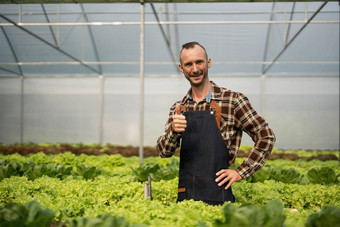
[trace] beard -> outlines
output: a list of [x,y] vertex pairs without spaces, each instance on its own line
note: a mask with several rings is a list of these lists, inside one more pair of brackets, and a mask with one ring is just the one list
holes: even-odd
[[185,76],[188,81],[190,82],[191,86],[195,87],[199,87],[204,84],[204,83],[207,78],[207,73],[206,73],[202,71],[200,71],[200,72],[194,75],[187,75]]

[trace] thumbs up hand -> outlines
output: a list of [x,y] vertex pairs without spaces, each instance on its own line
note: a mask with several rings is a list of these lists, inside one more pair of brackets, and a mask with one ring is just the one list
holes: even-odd
[[184,132],[186,127],[187,127],[187,123],[186,119],[184,115],[181,115],[180,106],[181,105],[176,104],[176,108],[175,113],[173,116],[173,120],[171,126],[172,131],[176,132],[177,133]]

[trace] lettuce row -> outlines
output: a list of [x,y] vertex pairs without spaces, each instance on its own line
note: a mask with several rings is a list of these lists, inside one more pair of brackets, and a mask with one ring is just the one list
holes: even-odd
[[92,179],[101,174],[101,167],[90,166],[87,164],[81,164],[76,166],[75,169],[71,166],[68,166],[60,164],[52,165],[54,164],[37,164],[31,161],[27,161],[22,164],[16,161],[10,163],[9,161],[0,159],[0,181],[4,179],[4,178],[8,178],[14,176],[26,176],[30,180],[34,180],[43,176],[53,177],[61,179],[64,179],[70,175],[78,177],[79,176],[85,179]]
[[[92,218],[78,217],[65,222],[61,222],[54,219],[55,215],[55,211],[48,209],[42,209],[40,205],[37,201],[34,200],[26,204],[22,205],[13,203],[9,203],[2,207],[0,207],[0,220],[1,226],[17,226],[28,227],[32,226],[37,227],[58,226],[75,227],[96,227],[100,226],[105,227],[109,227],[113,226],[118,227],[145,227],[149,226],[148,224],[138,223],[131,224],[123,217],[118,217],[105,213]],[[277,227],[285,226],[284,223],[286,219],[283,204],[278,200],[271,200],[261,207],[253,204],[245,204],[238,206],[230,203],[223,207],[222,208],[222,218],[215,219],[211,224],[215,227],[229,227],[238,226],[243,227],[254,226]],[[340,222],[340,207],[325,206],[320,211],[310,214],[305,223],[305,227],[322,226],[337,226]],[[196,227],[207,227],[208,225],[201,221],[197,221]]]
[[308,170],[306,174],[302,174],[297,170],[293,168],[284,169],[282,168],[272,168],[269,166],[265,166],[247,179],[247,181],[252,183],[259,182],[263,182],[266,180],[273,180],[284,183],[289,184],[300,184],[304,185],[311,184],[318,184],[327,185],[340,184],[340,174],[336,175],[336,173],[333,169],[328,167],[314,168]]

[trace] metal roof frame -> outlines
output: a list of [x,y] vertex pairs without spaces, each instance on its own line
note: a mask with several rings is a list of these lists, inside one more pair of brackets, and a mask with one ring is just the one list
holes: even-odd
[[[14,58],[16,62],[11,65],[18,65],[18,72],[4,68],[6,64],[0,63],[0,69],[17,75],[21,78],[21,88],[22,92],[21,99],[21,111],[23,111],[23,85],[24,73],[21,66],[31,64],[45,64],[49,65],[58,64],[76,64],[84,66],[96,74],[100,80],[100,115],[99,124],[100,130],[99,141],[102,142],[103,120],[103,72],[102,65],[109,64],[135,64],[140,66],[140,105],[139,109],[140,121],[140,128],[139,151],[140,163],[143,159],[144,105],[144,68],[145,64],[158,64],[144,61],[144,25],[158,25],[173,62],[162,63],[165,64],[174,64],[178,71],[175,52],[171,47],[171,36],[167,35],[163,26],[186,24],[269,24],[267,34],[263,56],[263,62],[250,62],[246,63],[228,62],[215,62],[215,64],[262,64],[262,77],[261,94],[265,92],[265,82],[266,74],[270,68],[274,65],[290,45],[309,24],[314,23],[339,23],[339,21],[312,21],[316,16],[329,1],[323,1],[321,5],[307,21],[292,21],[292,17],[295,7],[295,1],[288,21],[273,21],[275,1],[271,13],[270,21],[176,21],[161,21],[154,7],[153,3],[171,3],[190,2],[185,0],[169,1],[138,1],[128,0],[116,1],[112,0],[102,1],[69,0],[59,1],[26,0],[18,1],[10,0],[12,1],[0,1],[0,4],[7,3],[23,4],[32,3],[41,3],[42,8],[42,12],[45,16],[47,22],[37,23],[22,23],[20,18],[18,23],[0,13],[0,17],[9,23],[0,23],[1,30],[4,34],[9,45]],[[92,26],[118,26],[122,25],[140,25],[140,62],[102,62],[99,56],[97,47],[92,30]],[[25,32],[73,60],[72,62],[20,62],[11,43],[4,28],[7,26],[14,26]],[[61,49],[57,38],[51,26],[86,26],[89,30],[89,35],[94,51],[96,62],[87,62],[77,58],[72,55],[67,51]],[[134,22],[90,22],[82,3],[140,3],[140,21]],[[63,22],[51,23],[44,7],[45,3],[80,3],[81,13],[85,22],[67,23]],[[285,45],[272,61],[267,62],[267,53],[270,29],[272,24],[289,24],[285,36]],[[55,42],[54,44],[25,28],[29,26],[48,26]],[[145,22],[145,3],[150,3],[154,15],[157,20],[154,22]],[[290,26],[296,22],[303,25],[288,42]],[[254,2],[252,1],[200,1],[191,1],[192,2]],[[23,124],[22,122],[21,139],[23,136]],[[175,33],[174,42],[178,41]],[[338,64],[338,62],[328,62],[331,64]],[[97,65],[99,69],[94,68],[92,65]],[[261,95],[262,103],[265,97]],[[268,2],[264,0],[258,2]],[[21,11],[18,16],[21,17]]]
[[[263,74],[267,74],[266,73],[272,66],[280,57],[290,45],[296,38],[304,29],[314,18],[321,10],[327,3],[327,1],[325,1],[318,9],[308,20],[299,30],[291,39],[288,43],[286,43],[285,43],[284,47],[272,61],[272,63],[264,69]],[[286,42],[286,39],[285,41]]]
[[[21,3],[19,6],[19,22],[17,23],[13,21],[4,15],[0,14],[0,16],[9,23],[0,23],[0,26],[6,37],[7,36],[3,27],[11,26],[15,26],[52,47],[64,55],[74,60],[73,62],[20,62],[16,56],[15,51],[7,37],[7,42],[10,44],[11,50],[16,61],[15,65],[19,66],[19,73],[2,67],[8,65],[14,65],[7,63],[0,63],[0,69],[18,75],[24,75],[20,65],[53,65],[57,64],[61,65],[72,64],[81,64],[89,69],[99,75],[103,74],[101,65],[108,64],[140,64],[137,62],[101,62],[99,56],[91,27],[94,26],[110,26],[133,25],[140,25],[142,21],[132,22],[89,22],[88,18],[82,3],[80,3],[82,14],[85,21],[83,22],[77,22],[69,23],[61,22],[51,23],[49,19],[43,4],[41,4],[43,13],[47,22],[33,23],[21,23]],[[292,16],[294,12],[295,1],[288,21],[273,21],[273,13],[275,2],[273,2],[273,8],[271,13],[271,17],[269,21],[176,21],[178,20],[170,21],[161,21],[158,17],[157,13],[153,5],[153,1],[149,1],[156,19],[156,22],[144,22],[145,25],[158,25],[161,31],[164,40],[168,48],[169,53],[172,58],[172,63],[166,63],[169,64],[173,64],[178,71],[175,54],[170,45],[171,37],[167,37],[165,30],[163,26],[168,25],[166,26],[172,25],[176,26],[180,24],[269,24],[267,34],[267,38],[262,65],[263,65],[263,74],[265,74],[277,60],[298,35],[297,33],[285,46],[279,55],[270,63],[266,62],[266,55],[268,43],[268,36],[272,24],[288,24],[288,28],[286,32],[285,41],[286,42],[289,35],[289,31],[291,24],[295,24],[300,23],[304,25],[302,27],[298,33],[299,33],[310,23],[339,23],[339,21],[311,21],[329,1],[324,1],[322,5],[318,11],[313,13],[313,16],[307,20],[307,18],[303,21],[292,21]],[[92,45],[94,48],[94,52],[97,62],[89,62],[83,61],[69,54],[67,51],[60,49],[58,41],[53,31],[52,26],[86,26],[89,30],[89,34]],[[25,28],[31,26],[48,26],[50,29],[55,45],[47,41]],[[242,62],[245,64],[260,64],[262,63],[246,62]],[[215,64],[238,64],[236,63],[221,63],[215,62]],[[157,62],[147,62],[144,64],[157,64]],[[97,65],[99,70],[95,69],[90,65]],[[120,2],[118,1],[108,1],[111,2]],[[98,1],[89,1],[93,3]],[[54,1],[46,1],[50,3]],[[308,14],[306,10],[304,14]],[[2,4],[5,1],[1,1]],[[178,42],[176,39],[174,42]],[[334,61],[333,64],[337,64]]]
[[[0,4],[6,3],[5,4],[21,4],[42,3],[74,3],[175,3],[204,2],[208,3],[211,2],[305,2],[305,0],[289,1],[280,0],[276,1],[264,0],[149,0],[97,0],[47,0],[0,0]],[[311,1],[318,1],[316,0],[308,0]],[[333,1],[337,1],[335,0],[330,0]]]
[[47,45],[53,48],[61,53],[66,56],[86,67],[92,71],[98,74],[102,74],[99,71],[90,66],[86,64],[82,61],[73,56],[67,52],[61,49],[57,46],[53,44],[42,38],[36,34],[32,32],[24,27],[19,25],[19,24],[12,20],[1,14],[0,13],[0,17],[12,24],[18,28],[29,34],[35,38],[41,41]]

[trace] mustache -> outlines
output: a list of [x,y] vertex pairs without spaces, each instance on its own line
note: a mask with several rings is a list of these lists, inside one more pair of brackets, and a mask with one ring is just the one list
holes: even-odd
[[197,77],[204,74],[203,71],[198,71],[200,72],[194,73],[189,75],[189,77]]

